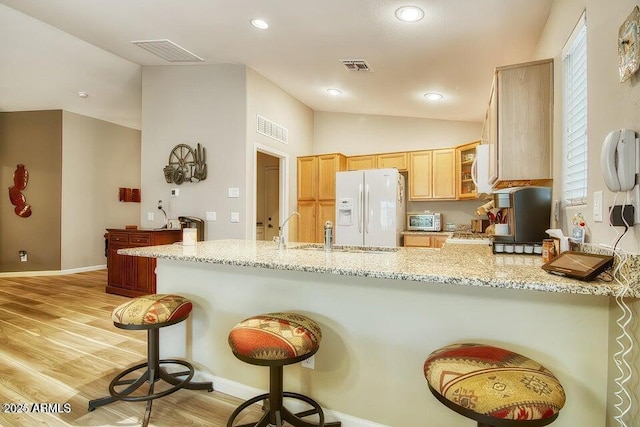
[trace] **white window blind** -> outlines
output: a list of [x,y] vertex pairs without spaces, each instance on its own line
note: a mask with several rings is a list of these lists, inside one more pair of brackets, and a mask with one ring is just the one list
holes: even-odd
[[586,204],[587,198],[587,90],[587,55],[586,22],[585,15],[583,14],[563,50],[563,65],[564,79],[563,84],[564,130],[563,153],[563,186],[564,198],[567,205],[575,205]]

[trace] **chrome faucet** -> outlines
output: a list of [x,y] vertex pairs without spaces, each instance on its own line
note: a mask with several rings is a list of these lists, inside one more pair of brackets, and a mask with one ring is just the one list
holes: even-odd
[[285,248],[285,239],[283,234],[283,230],[288,221],[295,215],[299,215],[297,216],[300,217],[300,214],[296,211],[295,211],[291,213],[279,227],[278,244],[279,251]]
[[333,223],[330,221],[326,221],[324,225],[324,248],[325,252],[332,252],[333,246]]

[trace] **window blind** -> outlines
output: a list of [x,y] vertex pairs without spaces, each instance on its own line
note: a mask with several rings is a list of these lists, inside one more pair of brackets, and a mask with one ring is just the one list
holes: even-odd
[[583,15],[563,51],[563,69],[564,73],[563,96],[564,117],[563,170],[563,186],[564,198],[567,205],[575,205],[586,204],[587,198],[587,84],[587,55],[586,22]]

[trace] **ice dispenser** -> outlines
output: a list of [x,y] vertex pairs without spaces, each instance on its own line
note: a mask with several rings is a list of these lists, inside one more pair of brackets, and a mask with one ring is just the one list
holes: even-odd
[[353,198],[339,198],[337,202],[338,209],[337,210],[338,215],[337,220],[337,224],[343,226],[349,226],[353,225],[354,212],[353,211]]

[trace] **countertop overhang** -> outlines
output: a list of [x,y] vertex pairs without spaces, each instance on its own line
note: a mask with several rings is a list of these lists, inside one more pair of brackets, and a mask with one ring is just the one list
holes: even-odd
[[[289,243],[285,249],[279,250],[275,241],[215,240],[199,242],[194,247],[178,244],[121,249],[119,254],[154,258],[305,272],[447,284],[601,296],[616,296],[624,289],[619,283],[597,280],[586,282],[550,274],[541,269],[542,261],[539,255],[493,255],[490,246],[447,244],[441,249],[423,248],[400,248],[393,252],[326,252],[302,249],[303,243]],[[640,291],[631,286],[624,296],[636,298],[640,297]]]

